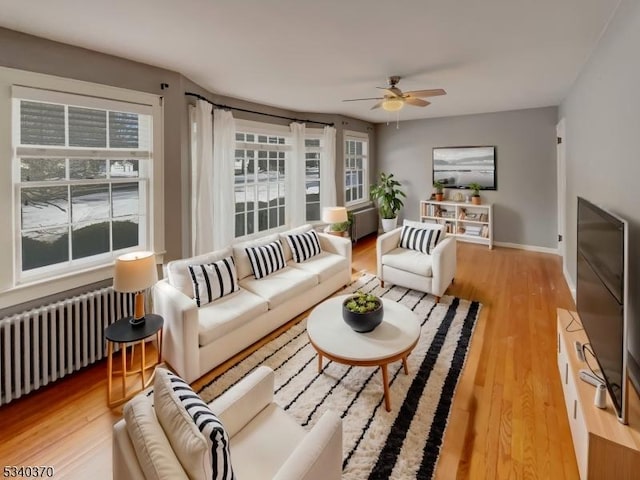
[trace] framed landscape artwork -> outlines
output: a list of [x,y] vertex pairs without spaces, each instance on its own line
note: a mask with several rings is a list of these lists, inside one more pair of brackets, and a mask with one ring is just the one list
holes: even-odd
[[433,181],[439,181],[443,183],[445,188],[452,188],[467,189],[470,183],[480,184],[484,190],[496,190],[497,186],[496,167],[496,146],[465,146],[463,147],[439,147],[433,148]]

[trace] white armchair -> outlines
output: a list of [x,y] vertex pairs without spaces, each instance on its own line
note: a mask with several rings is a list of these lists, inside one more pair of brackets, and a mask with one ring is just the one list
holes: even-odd
[[274,402],[274,373],[270,368],[261,366],[224,394],[219,397],[210,404],[212,411],[218,415],[231,437],[231,455],[233,468],[237,479],[318,480],[340,479],[342,474],[342,424],[338,413],[326,411],[309,432],[297,423]]
[[[342,425],[339,415],[330,411],[326,412],[308,432],[274,402],[274,372],[269,368],[262,365],[209,404],[210,408],[222,422],[230,439],[231,462],[236,478],[244,480],[263,480],[267,479],[288,480],[340,480],[342,471]],[[160,480],[172,478],[186,478],[183,468],[173,454],[160,424],[153,414],[144,418],[138,417],[131,419],[132,424],[147,424],[141,435],[139,428],[130,427],[124,418],[114,425],[113,446],[113,480]],[[144,445],[145,458],[137,458],[140,443]],[[155,472],[150,476],[142,472]]]
[[[400,248],[400,242],[402,227],[396,229],[379,236],[377,240],[377,275],[383,287],[385,282],[432,294],[439,300],[454,279],[456,268],[456,240],[452,237],[446,237],[437,244],[430,255],[415,250]],[[404,222],[415,226],[417,222]]]

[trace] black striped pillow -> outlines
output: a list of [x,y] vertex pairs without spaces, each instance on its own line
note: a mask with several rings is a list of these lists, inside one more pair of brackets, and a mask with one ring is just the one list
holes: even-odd
[[281,269],[286,266],[283,249],[280,241],[275,241],[265,245],[254,247],[248,247],[245,249],[250,261],[252,270],[256,279],[260,279]]
[[234,258],[230,256],[221,260],[208,264],[194,265],[189,265],[188,268],[192,281],[193,286],[194,298],[198,307],[208,304],[219,298],[239,290],[237,275]]
[[184,380],[172,373],[167,371],[171,389],[174,395],[191,418],[208,443],[210,448],[212,464],[212,480],[235,480],[235,476],[232,468],[229,444],[229,437],[221,422],[208,406],[191,388]]
[[297,264],[305,261],[321,252],[321,249],[318,235],[313,229],[311,231],[299,234],[294,234],[285,236],[292,252],[293,259]]
[[399,247],[414,250],[430,255],[440,239],[441,233],[441,228],[433,229],[428,227],[420,228],[404,225],[402,228]]

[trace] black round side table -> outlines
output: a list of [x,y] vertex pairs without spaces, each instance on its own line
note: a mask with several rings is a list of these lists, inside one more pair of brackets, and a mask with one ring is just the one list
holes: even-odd
[[[146,314],[144,323],[140,325],[130,325],[130,317],[121,318],[105,329],[105,337],[107,341],[108,367],[108,402],[110,407],[116,406],[124,402],[146,388],[152,381],[155,367],[162,362],[162,328],[164,322],[162,316],[155,314]],[[147,365],[145,357],[145,340],[156,334],[157,348],[157,357],[153,363]],[[131,392],[127,393],[127,377],[133,375],[140,375],[141,381],[141,388]],[[114,344],[120,344],[122,369],[113,371],[113,354]],[[113,380],[116,375],[121,375],[122,385],[122,396],[114,399],[112,390]],[[140,368],[132,369],[136,344],[141,344]],[[127,345],[132,343],[131,350],[130,369],[127,368]],[[148,370],[152,371],[147,377]]]

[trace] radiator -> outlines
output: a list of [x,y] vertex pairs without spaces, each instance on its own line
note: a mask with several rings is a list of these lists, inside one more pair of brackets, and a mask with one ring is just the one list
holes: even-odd
[[5,404],[99,360],[106,356],[106,345],[104,339],[104,329],[119,318],[133,314],[133,294],[116,293],[111,287],[107,287],[4,318],[0,320],[0,405]]
[[361,210],[351,211],[352,215],[351,236],[353,241],[355,242],[361,238],[372,233],[377,233],[378,229],[378,217],[377,208],[373,207],[369,207]]

